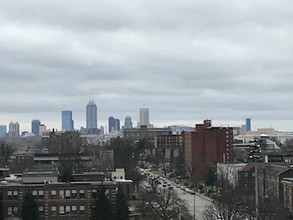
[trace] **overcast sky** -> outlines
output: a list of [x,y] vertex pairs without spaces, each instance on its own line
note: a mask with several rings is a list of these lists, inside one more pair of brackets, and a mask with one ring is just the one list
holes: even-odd
[[0,8],[0,124],[7,124],[11,121],[19,121],[22,130],[30,130],[31,119],[39,119],[50,128],[61,128],[61,110],[72,110],[76,127],[85,126],[85,106],[92,97],[98,106],[98,125],[105,125],[109,115],[120,119],[123,124],[126,115],[131,116],[136,125],[138,110],[142,106],[150,108],[150,121],[157,126],[177,124],[193,125],[207,118],[214,120],[216,124],[233,125],[243,124],[245,117],[252,117],[252,127],[274,127],[279,130],[293,130],[293,103],[292,99],[293,83],[293,0],[248,0],[244,1],[212,0],[144,0],[66,1],[54,0],[32,1],[1,0]]

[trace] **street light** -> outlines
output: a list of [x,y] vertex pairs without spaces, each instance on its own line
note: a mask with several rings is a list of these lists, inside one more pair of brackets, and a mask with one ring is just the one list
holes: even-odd
[[195,193],[194,196],[194,205],[193,203],[194,207],[192,208],[194,208],[193,219],[195,220]]

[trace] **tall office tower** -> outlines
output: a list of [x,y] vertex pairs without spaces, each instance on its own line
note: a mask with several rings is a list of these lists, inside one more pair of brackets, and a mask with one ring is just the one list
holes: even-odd
[[115,127],[116,131],[120,131],[120,120],[119,119],[115,119]]
[[39,128],[41,123],[40,120],[32,120],[31,125],[31,132],[37,136],[39,136]]
[[109,129],[109,133],[116,131],[120,131],[120,120],[115,118],[112,116],[110,116],[108,120],[108,124],[109,128],[107,129]]
[[88,130],[93,129],[97,129],[97,107],[94,101],[92,100],[90,100],[86,107],[86,127]]
[[63,111],[61,112],[62,122],[62,130],[65,131],[73,131],[74,129],[74,122],[72,118],[72,111]]
[[0,139],[2,137],[6,137],[7,135],[7,126],[5,125],[0,125]]
[[10,122],[9,125],[9,129],[8,136],[12,138],[19,137],[20,132],[19,131],[19,124],[17,121],[16,123]]
[[246,132],[251,131],[251,118],[246,118],[245,120],[245,124]]
[[149,127],[150,123],[149,125],[149,109],[147,108],[140,108],[139,111],[139,126],[144,126],[142,125]]
[[112,116],[110,116],[108,120],[108,127],[109,133],[110,133],[115,130],[115,118]]
[[124,127],[125,129],[129,129],[133,128],[133,124],[130,116],[128,116],[125,118]]

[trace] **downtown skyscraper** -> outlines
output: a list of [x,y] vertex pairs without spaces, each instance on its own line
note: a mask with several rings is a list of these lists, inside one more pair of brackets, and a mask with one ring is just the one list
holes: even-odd
[[94,101],[92,100],[90,100],[86,107],[86,128],[89,133],[96,133],[97,129],[97,107]]
[[62,130],[65,131],[70,131],[74,130],[74,122],[72,116],[72,111],[62,111],[61,115],[62,119],[61,118],[62,122]]
[[112,116],[110,116],[108,120],[109,132],[109,133],[114,132],[120,131],[120,120],[115,118]]
[[36,120],[32,120],[31,125],[31,131],[34,135],[39,136],[40,126],[41,123],[40,120],[34,119]]
[[145,126],[149,127],[150,126],[149,119],[149,109],[147,108],[140,108],[139,111],[139,126]]

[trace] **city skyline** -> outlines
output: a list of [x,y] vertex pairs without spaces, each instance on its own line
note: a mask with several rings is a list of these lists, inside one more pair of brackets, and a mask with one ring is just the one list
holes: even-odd
[[146,105],[151,111],[150,123],[159,126],[174,124],[193,125],[208,117],[218,124],[233,125],[243,124],[246,117],[252,118],[252,129],[259,127],[273,127],[279,130],[293,130],[293,108],[292,97],[293,67],[292,12],[293,2],[289,1],[222,1],[190,1],[186,0],[168,2],[161,0],[152,5],[147,1],[129,0],[127,4],[111,0],[103,2],[86,2],[82,4],[74,0],[61,4],[57,0],[37,2],[29,1],[25,2],[0,1],[0,22],[1,26],[0,43],[0,87],[0,124],[8,125],[10,121],[19,121],[21,128],[30,131],[30,122],[35,118],[39,119],[50,128],[60,128],[60,110],[69,109],[74,113],[75,127],[86,126],[84,108],[87,101],[91,98],[95,100],[98,108],[98,127],[107,125],[107,119],[111,114],[122,121],[127,115],[138,121],[138,109]]
[[[289,126],[282,127],[284,122],[281,123],[276,120],[268,120],[264,122],[263,120],[259,121],[255,119],[250,117],[242,118],[238,120],[220,120],[218,119],[205,117],[205,118],[189,120],[152,120],[152,116],[149,119],[150,124],[152,124],[156,127],[165,127],[174,125],[178,125],[194,127],[198,123],[205,119],[211,119],[214,126],[224,126],[239,127],[246,124],[246,119],[250,118],[251,122],[251,130],[255,130],[259,128],[273,128],[279,131],[293,131],[293,129],[290,130],[290,121],[286,120],[289,124]],[[43,115],[39,117],[34,117],[40,119],[45,126],[47,126],[47,129],[53,129],[62,130],[62,113],[61,116],[59,111],[58,113],[54,114],[57,117],[49,119],[45,114],[33,114],[36,115]],[[20,131],[26,131],[30,132],[32,128],[31,123],[32,119],[25,120],[25,118],[18,120],[8,120],[6,125],[6,121],[0,121],[0,125],[4,125],[7,126],[7,133],[9,123],[14,121],[20,124]],[[86,111],[77,114],[70,110],[74,116],[74,129],[79,130],[81,127],[86,128]],[[101,118],[97,117],[97,128],[101,128],[99,127],[102,126],[109,131],[109,118],[112,115],[104,114],[100,114],[99,109],[97,109],[97,114],[106,118]],[[137,117],[130,116],[133,123],[133,127],[137,126],[139,122],[139,107],[135,115]],[[115,115],[121,115],[115,118],[123,122],[124,126],[124,120],[128,115],[123,116],[120,112],[116,112]],[[152,115],[153,115],[152,110],[148,108]],[[291,121],[293,124],[293,119]],[[54,123],[51,122],[54,121]]]

